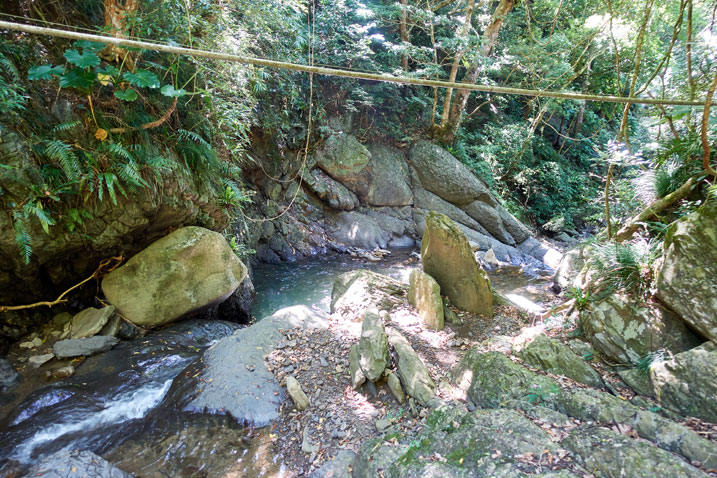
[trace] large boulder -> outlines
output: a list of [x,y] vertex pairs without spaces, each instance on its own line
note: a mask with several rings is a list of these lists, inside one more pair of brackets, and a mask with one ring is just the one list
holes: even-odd
[[459,205],[468,204],[478,199],[487,200],[492,200],[488,187],[468,168],[443,148],[427,141],[422,140],[413,145],[410,151],[411,164],[415,167],[422,186],[448,202]]
[[561,390],[554,380],[546,376],[536,374],[511,360],[502,353],[498,352],[482,352],[475,347],[465,354],[459,363],[452,371],[452,380],[460,388],[466,391],[469,398],[478,405],[485,408],[498,408],[512,401],[528,401],[534,403],[549,401]]
[[247,268],[236,256],[222,234],[197,227],[185,227],[177,230],[154,243],[130,259],[127,263],[108,274],[102,281],[102,289],[109,302],[116,307],[117,311],[133,323],[142,326],[157,326],[172,322],[188,314],[219,303],[227,298],[235,291],[247,274]]
[[359,201],[356,195],[340,183],[330,177],[320,169],[313,169],[310,173],[302,176],[304,182],[309,189],[320,199],[333,209],[344,210],[352,210],[359,206]]
[[388,341],[394,349],[398,358],[398,373],[400,380],[408,394],[413,397],[421,404],[426,405],[435,395],[435,384],[431,377],[429,372],[425,365],[408,341],[397,330],[391,329],[388,332]]
[[549,338],[544,334],[540,334],[531,342],[522,349],[519,355],[529,365],[557,375],[563,375],[584,384],[600,388],[604,386],[603,382],[600,376],[584,359],[580,357],[567,346],[555,339]]
[[390,363],[390,357],[387,338],[382,320],[375,310],[367,310],[364,316],[358,349],[359,357],[359,365],[364,376],[371,381],[375,381],[379,379]]
[[442,330],[444,326],[444,306],[440,291],[440,287],[436,281],[429,275],[415,268],[411,273],[409,277],[408,302],[416,308],[424,323],[430,328],[437,330]]
[[360,318],[367,309],[374,308],[381,310],[390,310],[404,303],[407,292],[406,285],[395,279],[367,270],[357,270],[342,274],[334,281],[331,297],[331,313],[337,313],[355,318]]
[[433,277],[440,286],[442,293],[446,295],[454,305],[464,310],[489,317],[493,316],[493,296],[487,274],[477,262],[467,239],[458,226],[449,218],[442,214],[430,212],[426,218],[426,227],[421,246],[421,254],[424,271]]
[[330,136],[315,154],[316,164],[331,177],[341,183],[360,197],[366,197],[368,193],[370,177],[367,166],[371,158],[371,154],[366,147],[359,142],[354,136],[340,133]]
[[392,237],[390,233],[383,229],[375,219],[368,215],[358,211],[340,212],[336,217],[333,224],[333,239],[337,242],[350,246],[366,249],[385,248]]
[[371,155],[371,159],[367,167],[370,178],[366,195],[364,199],[368,204],[376,206],[405,206],[413,203],[413,195],[408,183],[408,168],[404,156],[401,151],[379,143],[373,143],[367,147]]
[[657,294],[660,299],[678,314],[696,330],[707,338],[717,342],[717,279],[717,205],[717,201],[708,201],[706,205],[688,216],[678,221],[668,229],[664,243],[664,260],[657,276]]
[[175,379],[165,400],[182,411],[193,413],[228,414],[241,425],[264,426],[279,417],[279,409],[285,399],[284,391],[272,372],[267,369],[264,357],[272,352],[283,339],[282,330],[298,328],[326,330],[327,320],[301,305],[278,310],[274,315],[265,318],[222,339],[205,351],[201,358],[181,373]]
[[588,258],[587,253],[589,250],[585,245],[571,249],[565,253],[560,261],[553,277],[553,289],[557,292],[568,290],[572,287],[582,287],[584,276],[580,273],[586,265]]
[[715,423],[717,423],[717,370],[717,346],[712,342],[707,342],[701,346],[675,355],[672,359],[651,364],[650,374],[656,398],[660,404],[668,408]]
[[622,363],[637,364],[650,353],[663,349],[673,353],[678,353],[697,346],[701,342],[674,313],[656,304],[640,304],[624,295],[615,294],[592,306],[590,312],[581,316],[580,324],[584,334],[594,347],[607,356]]
[[471,229],[487,236],[491,235],[478,221],[474,219],[461,209],[454,205],[442,199],[436,195],[422,188],[415,188],[415,207],[419,210],[424,210],[426,214],[431,211],[444,214],[460,224]]
[[707,478],[708,475],[689,465],[685,461],[666,451],[660,449],[646,442],[637,440],[605,428],[590,427],[576,429],[562,442],[563,446],[574,453],[580,464],[597,476],[612,478],[650,478],[659,477],[692,478]]
[[477,221],[495,238],[506,244],[513,245],[517,242],[505,227],[503,217],[492,205],[482,201],[475,201],[461,207],[471,218]]

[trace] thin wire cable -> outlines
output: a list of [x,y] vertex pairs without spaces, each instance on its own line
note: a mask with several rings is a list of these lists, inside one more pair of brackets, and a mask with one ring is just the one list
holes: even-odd
[[120,47],[127,47],[200,57],[296,71],[330,76],[354,78],[374,81],[479,91],[490,93],[539,97],[547,97],[576,100],[617,103],[664,105],[704,106],[704,101],[626,97],[621,97],[602,95],[590,95],[572,92],[544,91],[455,82],[404,77],[382,74],[357,73],[344,69],[333,69],[265,59],[190,48],[172,46],[168,44],[145,42],[102,35],[87,34],[11,22],[0,21],[0,29],[4,29],[42,35],[111,44]]

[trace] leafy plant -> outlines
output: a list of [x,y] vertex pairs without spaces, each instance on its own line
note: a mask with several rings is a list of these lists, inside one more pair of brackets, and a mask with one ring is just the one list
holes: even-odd
[[590,304],[593,300],[589,290],[583,290],[578,287],[571,287],[566,293],[567,297],[575,300],[575,308],[579,311],[583,311],[589,309]]

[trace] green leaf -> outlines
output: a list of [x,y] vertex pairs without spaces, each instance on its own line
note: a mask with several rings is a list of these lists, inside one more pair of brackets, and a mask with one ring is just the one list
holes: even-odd
[[106,46],[106,44],[102,43],[88,41],[82,40],[78,40],[72,44],[77,48],[81,48],[85,51],[93,52],[94,53],[98,53],[103,50]]
[[83,90],[87,90],[91,88],[96,78],[96,73],[86,71],[80,68],[77,68],[70,70],[61,76],[59,81],[60,87],[64,88],[71,87]]
[[136,100],[138,97],[137,93],[136,93],[133,89],[129,88],[125,91],[117,90],[114,91],[114,95],[118,98],[122,100],[130,102]]
[[162,87],[160,91],[162,95],[170,97],[178,97],[183,96],[187,94],[187,91],[183,89],[176,90],[173,86],[174,85],[166,85]]
[[97,69],[98,73],[110,76],[117,77],[119,76],[120,72],[118,68],[111,65],[107,65],[106,67]]
[[67,60],[70,63],[81,68],[85,68],[99,65],[101,59],[93,52],[83,52],[81,55],[77,50],[71,49],[64,51],[64,56]]
[[137,70],[137,73],[125,72],[123,75],[123,79],[124,79],[134,86],[140,87],[159,88],[160,86],[160,82],[157,76],[153,73],[147,70]]
[[54,66],[50,64],[38,66],[31,67],[28,71],[28,79],[32,81],[35,80],[46,80],[51,79],[53,75],[61,75],[66,71],[63,65]]

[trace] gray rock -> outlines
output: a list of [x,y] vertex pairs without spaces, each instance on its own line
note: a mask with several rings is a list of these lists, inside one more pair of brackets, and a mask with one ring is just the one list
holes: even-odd
[[637,364],[650,353],[663,349],[676,354],[699,345],[701,341],[694,335],[674,313],[657,305],[642,306],[627,296],[616,294],[592,306],[589,313],[581,316],[580,324],[587,340],[597,349],[607,356],[622,363]]
[[183,372],[174,380],[168,396],[182,410],[195,413],[228,414],[241,424],[264,426],[278,417],[279,409],[285,398],[285,394],[273,374],[266,367],[264,359],[284,338],[280,331],[297,327],[308,329],[324,329],[328,327],[326,320],[304,306],[296,306],[283,309],[245,328],[237,330],[233,335],[224,338],[205,351],[201,359],[190,367],[192,372],[188,378]]
[[352,450],[340,450],[334,458],[326,462],[320,467],[310,474],[310,478],[351,478],[351,467],[354,462],[356,455]]
[[390,362],[390,357],[386,335],[383,323],[377,312],[369,310],[364,314],[364,316],[358,350],[359,350],[359,362],[361,370],[367,379],[374,382],[379,379]]
[[407,393],[424,406],[435,396],[436,387],[424,363],[413,349],[408,341],[396,330],[390,329],[388,333],[388,338],[389,342],[394,349],[398,358],[398,375],[403,386]]
[[72,451],[64,450],[55,453],[44,458],[35,464],[29,471],[27,476],[41,476],[44,478],[66,478],[70,477],[85,478],[131,478],[131,475],[112,465],[108,462],[100,457],[89,451]]
[[310,400],[306,395],[301,385],[298,381],[294,376],[288,376],[286,379],[286,383],[287,391],[289,395],[293,401],[296,407],[300,411],[305,410],[310,404]]
[[309,432],[309,427],[305,426],[303,431],[302,436],[301,450],[305,453],[309,454],[310,453],[317,453],[320,449],[320,445],[313,442],[311,439]]
[[386,419],[376,419],[375,422],[376,429],[381,433],[385,432],[391,428],[392,424],[390,420]]
[[424,323],[430,328],[434,330],[442,330],[444,327],[444,310],[443,301],[440,294],[440,287],[436,281],[429,275],[415,268],[409,276],[408,302],[416,308]]
[[554,339],[549,338],[544,334],[540,334],[518,354],[525,362],[532,366],[557,375],[563,375],[578,382],[601,389],[604,385],[600,376],[585,360],[574,353],[569,347]]
[[338,242],[349,246],[367,249],[386,248],[388,243],[392,236],[382,228],[375,219],[366,214],[356,211],[338,213],[333,223],[334,230],[333,233],[333,239]]
[[109,350],[120,342],[116,337],[108,336],[94,336],[89,338],[60,340],[54,344],[53,349],[55,356],[61,359],[82,356],[91,356]]
[[672,477],[677,478],[707,478],[706,474],[689,465],[679,458],[644,441],[639,441],[606,429],[593,427],[574,430],[561,444],[576,455],[578,461],[589,471],[603,477],[636,478]]
[[476,404],[485,408],[497,408],[512,400],[527,401],[534,403],[550,402],[561,389],[554,380],[548,377],[536,374],[511,360],[502,353],[498,352],[490,352],[482,353],[475,347],[467,352],[452,372],[452,379],[454,384],[467,392],[468,397]]
[[359,361],[360,360],[359,345],[355,344],[351,346],[349,357],[349,370],[353,389],[356,390],[366,381],[366,377],[361,369]]
[[109,302],[117,308],[118,312],[135,324],[142,326],[155,326],[171,322],[191,312],[220,303],[234,292],[247,274],[247,268],[236,256],[221,234],[198,227],[185,227],[175,231],[154,243],[133,257],[125,264],[106,275],[102,282],[102,289]]
[[410,156],[411,164],[415,167],[422,186],[445,200],[454,204],[461,205],[468,204],[477,199],[492,200],[488,187],[468,168],[444,149],[427,141],[419,141],[410,148]]
[[644,371],[637,368],[632,368],[628,369],[618,370],[617,373],[624,382],[638,394],[649,397],[654,398],[654,392],[650,376],[649,371]]
[[114,315],[115,307],[108,306],[101,309],[97,309],[92,307],[83,310],[74,316],[70,322],[64,327],[68,334],[67,337],[71,339],[75,339],[91,337],[99,333],[111,317]]
[[421,188],[415,189],[415,207],[424,210],[428,213],[432,211],[446,215],[458,223],[482,234],[490,236],[490,234],[479,222],[471,217],[463,210],[432,193]]
[[424,271],[433,277],[440,286],[441,292],[447,296],[455,306],[467,311],[483,315],[489,318],[493,316],[493,298],[488,278],[481,266],[477,263],[467,239],[455,223],[445,215],[431,212],[426,218],[426,229],[422,239],[421,254]]
[[587,255],[588,247],[577,247],[566,252],[558,265],[553,278],[553,288],[557,291],[569,290],[572,287],[580,287],[581,283],[577,280],[581,271],[585,265],[588,258]]
[[479,222],[488,233],[503,243],[511,245],[515,245],[516,241],[507,230],[504,224],[503,216],[491,205],[482,201],[475,201],[461,207],[470,217]]
[[35,356],[31,356],[28,360],[28,364],[33,368],[38,368],[48,362],[56,356],[52,352],[47,354],[39,355]]
[[354,136],[340,133],[330,136],[315,154],[316,164],[330,176],[341,183],[360,197],[367,197],[370,177],[367,167],[372,155]]
[[665,407],[712,422],[717,423],[717,367],[717,345],[713,342],[707,342],[699,347],[677,354],[670,360],[654,363],[650,368],[650,375],[657,401]]
[[18,372],[14,368],[9,361],[4,358],[0,358],[0,392],[3,392],[18,383],[23,379]]
[[514,239],[516,243],[521,243],[531,236],[531,231],[520,221],[499,204],[495,204],[494,206],[503,220],[503,225],[507,231]]
[[394,396],[401,405],[406,401],[405,395],[401,386],[400,380],[397,375],[393,373],[389,373],[387,379],[387,383],[389,388]]
[[673,224],[665,235],[663,259],[656,281],[658,297],[702,335],[717,342],[717,280],[717,205],[716,201],[707,201],[703,207]]
[[357,270],[342,274],[334,281],[331,297],[331,313],[338,313],[355,320],[363,316],[366,310],[373,308],[380,310],[389,310],[404,303],[408,287],[399,281],[377,273],[365,270]]
[[369,181],[367,194],[364,199],[368,204],[378,206],[405,206],[413,203],[413,195],[408,183],[408,168],[402,152],[387,145],[374,143],[368,146],[371,157],[368,167]]
[[318,198],[334,209],[349,211],[359,207],[359,200],[357,196],[339,182],[335,180],[319,169],[313,169],[310,173],[302,176],[305,184]]

